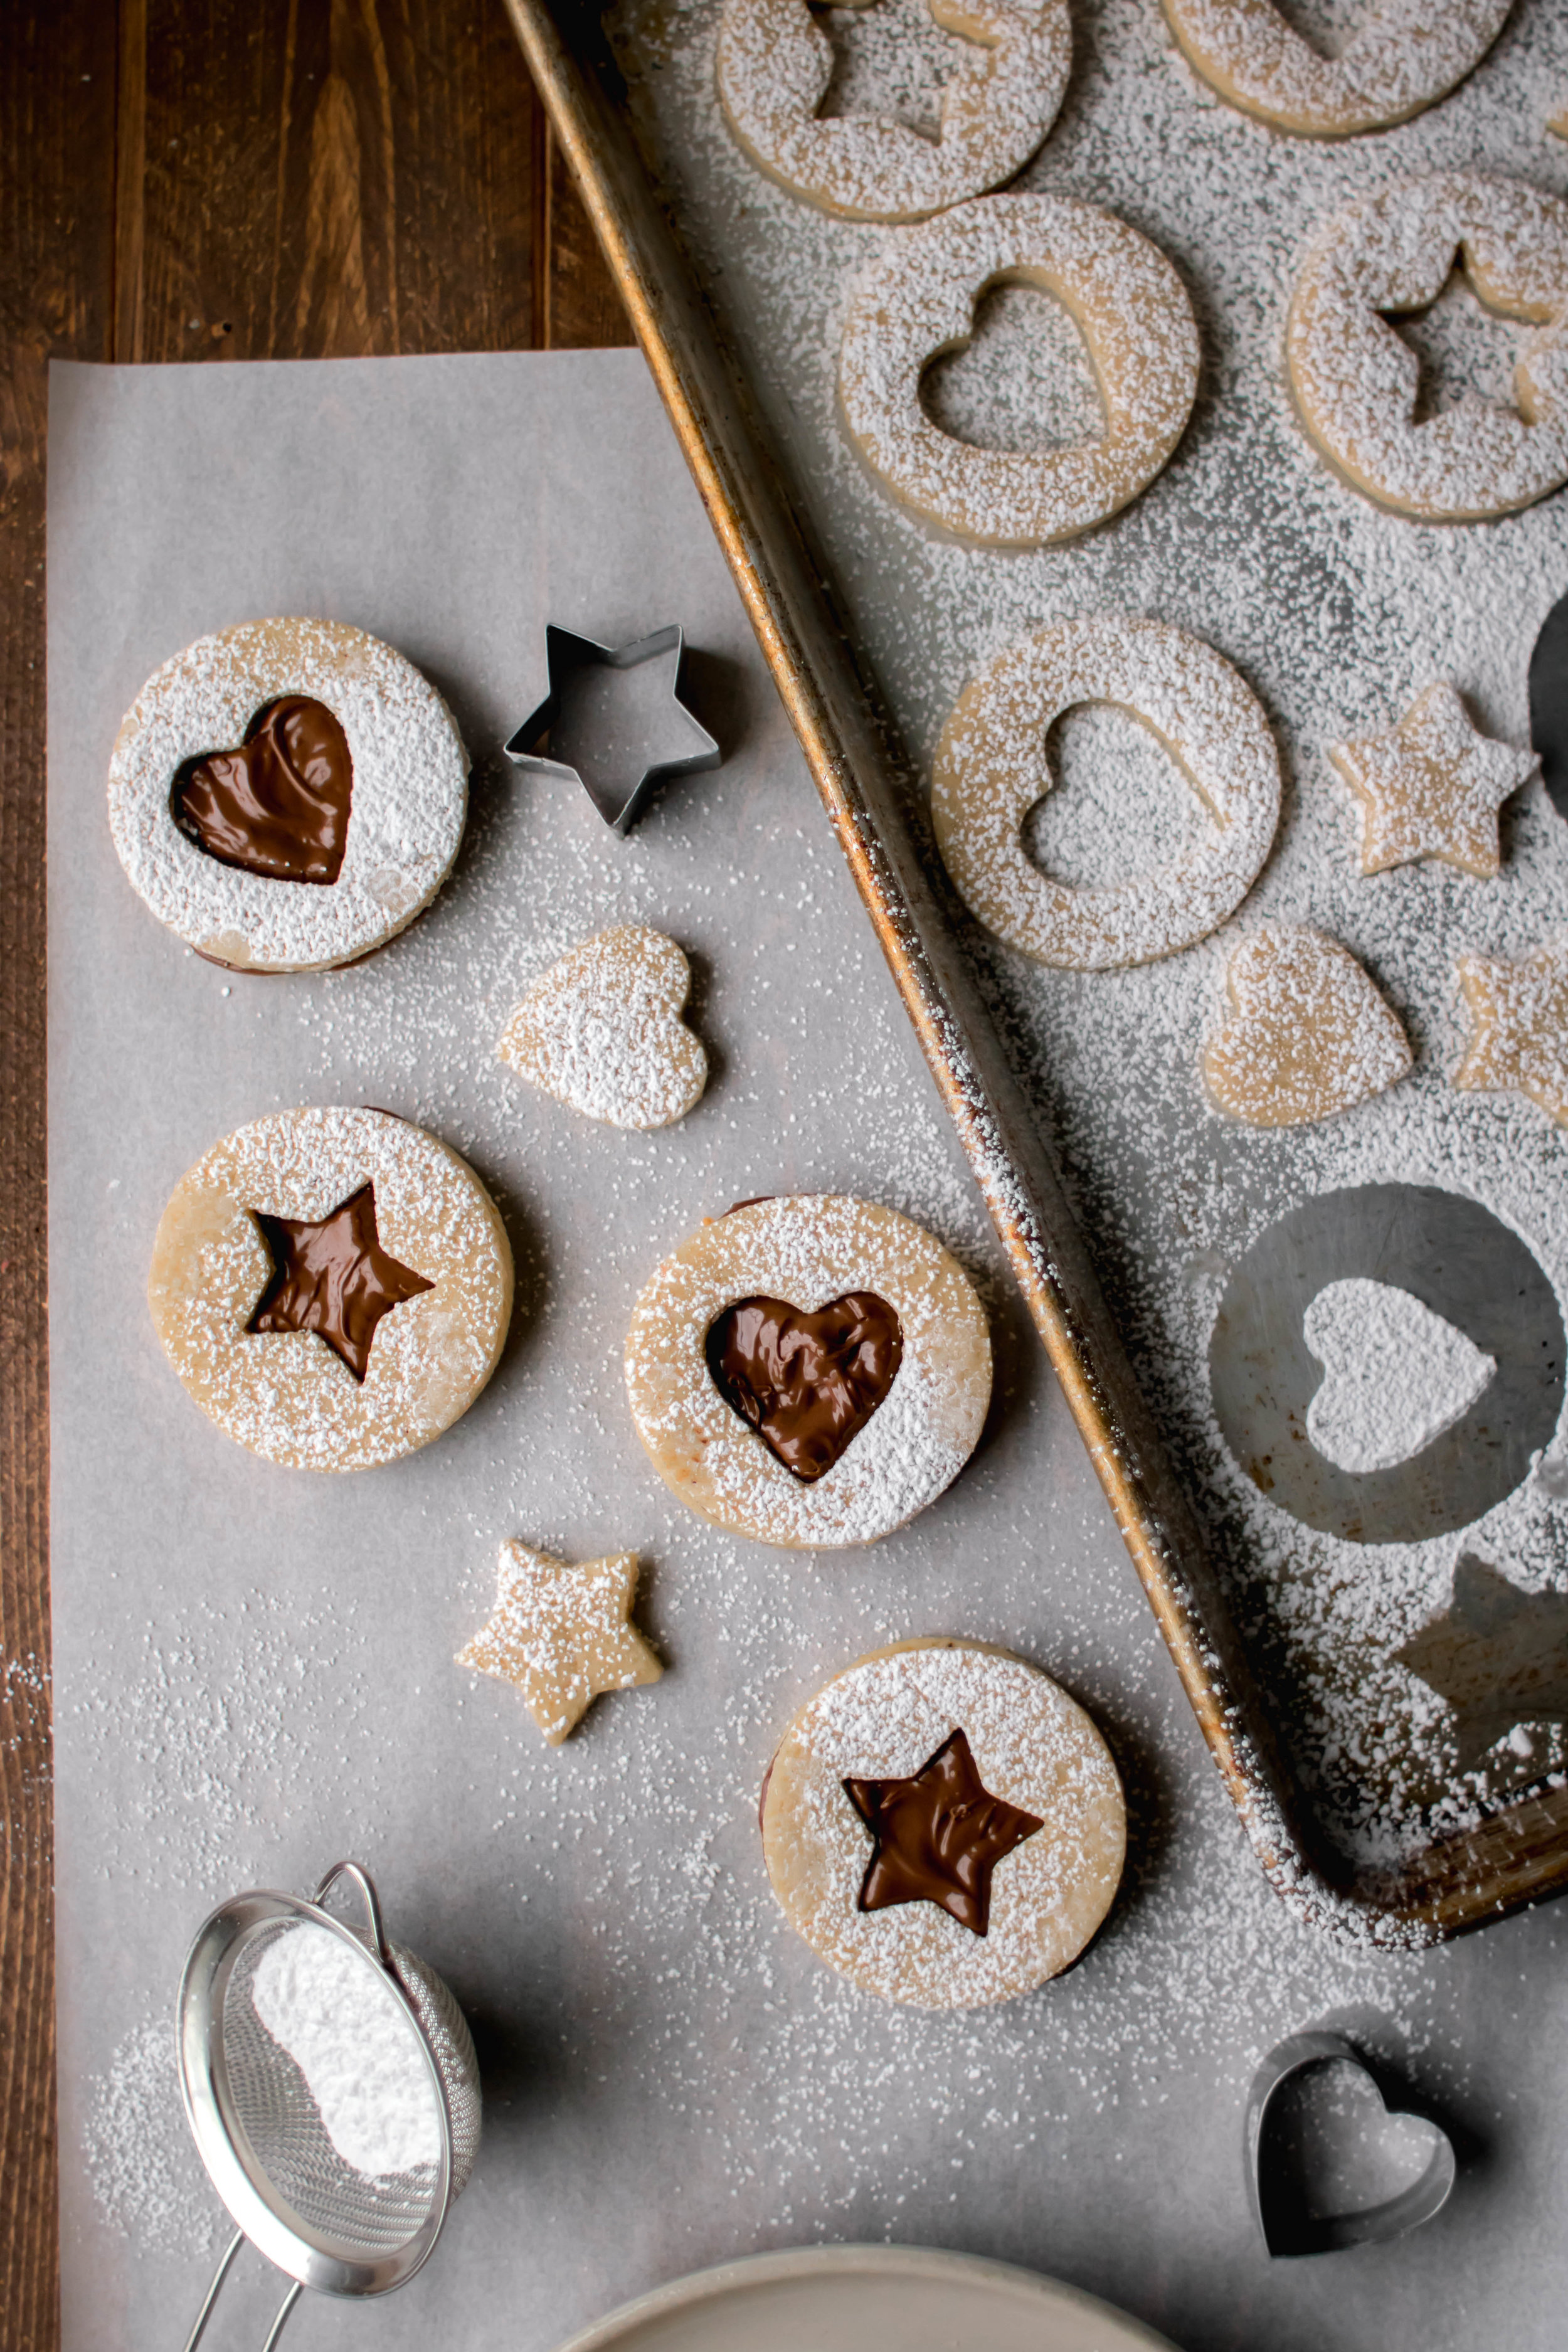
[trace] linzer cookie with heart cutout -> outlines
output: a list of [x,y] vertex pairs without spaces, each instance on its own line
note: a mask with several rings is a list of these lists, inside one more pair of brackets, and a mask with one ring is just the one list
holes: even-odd
[[784,1547],[830,1548],[872,1541],[900,1527],[944,1490],[974,1449],[989,1402],[992,1356],[984,1310],[963,1269],[935,1237],[891,1209],[844,1196],[810,1195],[748,1202],[705,1223],[658,1270],[638,1297],[625,1352],[633,1421],[660,1476],[691,1509],[734,1532]]
[[1119,1776],[1103,1738],[1087,1713],[1048,1676],[987,1643],[927,1639],[904,1642],[866,1656],[827,1683],[795,1716],[770,1765],[759,1810],[765,1861],[773,1888],[790,1923],[825,1962],[879,1998],[933,2009],[979,2006],[1025,1994],[1071,1964],[1099,1929],[1114,1897],[1126,1852],[1125,1806]]
[[156,1332],[179,1379],[199,1407],[237,1443],[287,1466],[334,1471],[371,1467],[426,1444],[467,1411],[494,1370],[510,1321],[514,1279],[510,1246],[495,1203],[468,1164],[437,1138],[388,1112],[366,1108],[306,1108],[264,1117],[216,1143],[177,1184],[158,1227],[147,1294]]
[[348,625],[309,619],[273,619],[239,625],[200,639],[153,674],[122,723],[110,761],[108,803],[115,845],[131,881],[157,918],[204,958],[236,969],[274,972],[330,969],[364,957],[403,929],[432,900],[453,864],[466,822],[468,759],[455,723],[440,695],[398,651]]

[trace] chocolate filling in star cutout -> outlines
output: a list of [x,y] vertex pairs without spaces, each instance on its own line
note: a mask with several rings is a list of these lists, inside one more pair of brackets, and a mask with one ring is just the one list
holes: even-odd
[[1004,1857],[1045,1825],[1042,1820],[985,1790],[974,1763],[965,1731],[959,1727],[912,1777],[883,1780],[845,1779],[843,1788],[877,1843],[858,1895],[858,1908],[865,1912],[922,1900],[935,1903],[973,1933],[984,1937],[988,1930],[992,1874]]
[[374,1338],[383,1315],[435,1286],[432,1282],[399,1263],[379,1244],[373,1183],[368,1181],[321,1222],[298,1221],[251,1210],[272,1259],[272,1274],[246,1328],[249,1335],[313,1331],[338,1355],[357,1382],[365,1381]]

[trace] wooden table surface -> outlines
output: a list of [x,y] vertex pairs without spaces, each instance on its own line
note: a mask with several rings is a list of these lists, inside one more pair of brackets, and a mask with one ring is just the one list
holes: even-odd
[[0,1801],[6,1867],[0,1922],[0,2344],[8,2352],[47,2352],[58,2344],[51,1890],[45,1030],[45,451],[47,361],[195,362],[624,344],[633,340],[497,0],[4,0],[0,21],[0,299],[7,356],[0,416],[0,596],[7,614],[0,665]]

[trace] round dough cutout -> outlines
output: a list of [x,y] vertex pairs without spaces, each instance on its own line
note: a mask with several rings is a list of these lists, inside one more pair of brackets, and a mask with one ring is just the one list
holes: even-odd
[[[1190,301],[1173,265],[1148,239],[1110,213],[1067,196],[1016,195],[967,204],[898,237],[863,279],[849,310],[841,346],[838,394],[849,436],[865,462],[899,500],[927,521],[976,546],[1024,549],[1069,540],[1116,514],[1142,491],[1167,462],[1186,426],[1198,384],[1199,342]],[[1107,423],[1101,436],[1089,443],[1037,452],[994,450],[963,443],[933,425],[921,403],[921,380],[931,362],[971,341],[976,306],[992,287],[1030,285],[1059,300],[1083,333],[1100,388]]]
[[[400,652],[356,628],[331,621],[282,617],[237,625],[199,639],[153,674],[121,726],[109,769],[109,810],[115,846],[131,882],[157,919],[204,958],[237,970],[279,972],[331,969],[365,957],[404,929],[435,897],[456,858],[466,820],[468,758],[455,722],[440,695]],[[335,880],[300,880],[246,869],[204,849],[175,820],[173,800],[183,770],[211,753],[239,751],[262,712],[294,696],[322,704],[342,730],[352,767],[352,792]]]
[[[1287,326],[1287,358],[1292,394],[1308,435],[1336,470],[1368,498],[1404,515],[1436,521],[1479,521],[1526,508],[1568,481],[1568,203],[1525,184],[1458,172],[1409,182],[1346,206],[1317,239],[1296,282]],[[1458,250],[1478,298],[1492,311],[1538,326],[1514,366],[1515,407],[1469,398],[1416,424],[1420,362],[1384,314],[1413,314],[1437,299]]]
[[[790,1923],[817,1956],[864,1990],[882,1999],[936,2010],[974,2007],[1024,1995],[1072,1964],[1097,1933],[1113,1901],[1126,1854],[1125,1805],[1119,1775],[1103,1738],[1087,1713],[1050,1678],[1003,1649],[979,1643],[920,1639],[873,1653],[835,1677],[795,1717],[770,1766],[760,1811],[764,1858],[773,1888]],[[917,1775],[952,1734],[963,1729],[985,1792],[1036,1817],[1043,1825],[1003,1854],[991,1874],[987,1928],[983,1937],[929,1898],[863,1911],[858,1905],[876,1841],[844,1787],[846,1780],[889,1780]]]
[[1502,28],[1513,0],[1377,0],[1367,7],[1352,37],[1336,58],[1325,58],[1286,21],[1272,0],[1162,0],[1170,26],[1191,66],[1227,103],[1278,128],[1300,136],[1333,139],[1385,129],[1407,120],[1448,94],[1479,63]]
[[[755,1201],[709,1220],[660,1266],[637,1299],[624,1353],[628,1398],[637,1433],[665,1484],[696,1513],[736,1534],[785,1548],[834,1548],[877,1541],[935,1500],[958,1474],[978,1441],[991,1394],[991,1351],[986,1315],[971,1283],[952,1255],[926,1230],[889,1208],[844,1196],[805,1195]],[[795,1474],[719,1387],[708,1356],[710,1333],[742,1301],[779,1302],[799,1320],[867,1294],[896,1318],[900,1349],[891,1383],[825,1472],[808,1481]]]
[[[931,811],[937,843],[955,886],[973,913],[993,934],[1047,965],[1098,971],[1157,960],[1192,945],[1223,922],[1245,897],[1267,858],[1278,823],[1281,785],[1277,749],[1263,709],[1234,668],[1203,640],[1153,621],[1094,616],[1051,625],[1002,650],[964,689],[945,723],[934,762]],[[1049,782],[1045,748],[1048,729],[1068,709],[1093,701],[1115,705],[1149,729],[1194,789],[1211,822],[1197,845],[1176,861],[1111,887],[1076,887],[1056,881],[1033,863],[1023,845],[1023,821]]]
[[[393,1114],[363,1108],[303,1108],[262,1117],[216,1144],[179,1181],[159,1222],[147,1291],[157,1338],[187,1392],[225,1433],[250,1450],[288,1467],[342,1472],[387,1463],[432,1441],[468,1409],[496,1368],[510,1321],[514,1285],[510,1249],[498,1210],[473,1171],[442,1141]],[[397,1288],[411,1291],[374,1321],[363,1382],[315,1328],[249,1330],[279,1266],[258,1217],[321,1224],[369,1186],[375,1243],[395,1262]]]
[[795,194],[833,215],[858,221],[914,221],[1002,184],[1018,172],[1047,136],[1057,116],[1071,68],[1071,32],[1066,0],[929,0],[935,23],[966,40],[964,54],[942,87],[940,137],[933,142],[892,117],[872,114],[819,117],[835,66],[833,45],[804,0],[725,0],[719,33],[717,77],[721,106],[737,142],[761,171]]

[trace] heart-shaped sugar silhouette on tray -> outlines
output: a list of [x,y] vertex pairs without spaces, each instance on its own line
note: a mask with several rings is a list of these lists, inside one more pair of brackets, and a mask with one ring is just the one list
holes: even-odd
[[521,1076],[586,1116],[622,1129],[648,1129],[673,1123],[690,1110],[704,1091],[708,1066],[702,1044],[680,1018],[690,987],[688,960],[676,943],[647,927],[624,924],[576,945],[536,982],[515,1010],[499,1044],[498,1055]]
[[278,698],[255,713],[240,747],[206,752],[182,763],[170,797],[174,822],[205,854],[220,863],[268,879],[330,886],[339,878],[345,852],[353,788],[353,764],[346,736],[333,712],[312,698],[295,695]]
[[1454,2144],[1436,2118],[1412,2102],[1407,2092],[1338,2033],[1319,2030],[1288,2037],[1268,2053],[1258,2068],[1249,2092],[1246,2126],[1247,2181],[1252,2210],[1271,2256],[1283,2257],[1337,2251],[1398,2237],[1434,2217],[1448,2199],[1458,2171]]
[[1357,961],[1338,942],[1305,926],[1268,925],[1248,935],[1234,951],[1226,972],[1233,1012],[1204,1054],[1206,1089],[1218,1108],[1252,1125],[1275,1128],[1320,1121],[1371,1097],[1406,1076],[1413,1062],[1403,1024]]
[[730,1307],[711,1325],[706,1336],[706,1356],[711,1377],[727,1404],[757,1432],[777,1461],[802,1483],[813,1483],[831,1469],[889,1394],[900,1369],[904,1343],[895,1309],[873,1292],[854,1292],[809,1313],[768,1296],[749,1297]]
[[1407,1291],[1363,1276],[1327,1284],[1314,1297],[1303,1319],[1303,1336],[1311,1353],[1324,1366],[1324,1379],[1307,1409],[1306,1433],[1318,1451],[1340,1469],[1358,1475],[1392,1468],[1420,1453],[1468,1412],[1497,1374],[1497,1363],[1461,1331]]

